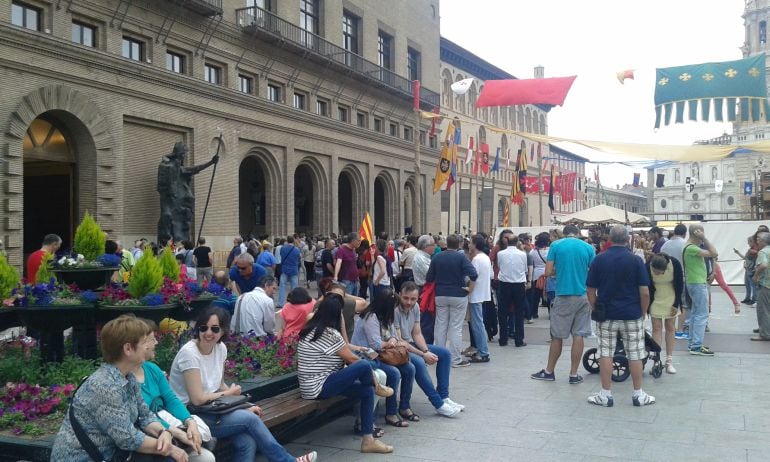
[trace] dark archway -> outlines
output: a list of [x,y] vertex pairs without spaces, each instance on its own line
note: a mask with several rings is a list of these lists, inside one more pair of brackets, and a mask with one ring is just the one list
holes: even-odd
[[308,165],[302,164],[297,167],[294,176],[294,205],[293,209],[295,230],[298,232],[305,232],[313,230],[314,222],[314,207],[321,204],[315,204],[314,192],[315,188],[314,174]]
[[383,179],[377,176],[374,183],[374,231],[375,235],[379,235],[381,232],[386,231],[386,186]]
[[243,236],[253,235],[258,237],[270,234],[267,225],[267,180],[262,162],[256,156],[249,156],[242,160],[239,169],[239,233]]
[[343,171],[338,178],[338,197],[337,201],[338,211],[338,224],[337,229],[340,234],[346,234],[354,231],[355,221],[353,210],[353,186],[351,177],[349,173]]

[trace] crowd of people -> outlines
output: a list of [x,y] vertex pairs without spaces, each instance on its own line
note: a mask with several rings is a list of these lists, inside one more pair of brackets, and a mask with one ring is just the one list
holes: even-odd
[[[383,235],[371,244],[355,233],[319,239],[302,235],[288,236],[275,242],[234,239],[226,270],[214,272],[211,251],[200,238],[196,247],[184,242],[177,253],[189,276],[232,288],[232,294],[220,297],[193,324],[194,337],[179,350],[167,378],[152,362],[155,343],[154,324],[125,315],[109,323],[100,331],[105,364],[80,387],[54,445],[55,460],[88,460],[88,450],[82,443],[73,415],[106,460],[120,449],[158,455],[176,460],[214,460],[204,446],[212,437],[231,440],[238,460],[252,460],[258,450],[270,460],[315,461],[315,451],[295,459],[279,444],[261,420],[262,411],[257,405],[220,415],[191,415],[186,406],[198,406],[216,399],[241,394],[240,386],[224,382],[223,367],[227,352],[222,339],[230,332],[280,337],[298,336],[298,378],[302,398],[311,400],[343,395],[359,401],[353,432],[361,436],[362,453],[390,453],[394,448],[381,440],[386,431],[377,426],[378,397],[385,398],[384,424],[403,429],[423,420],[410,406],[415,382],[440,417],[457,418],[466,407],[450,399],[451,370],[492,361],[489,345],[495,338],[498,346],[526,347],[526,326],[538,320],[541,309],[548,310],[550,343],[545,367],[531,375],[532,380],[553,381],[564,340],[572,337],[568,383],[576,386],[584,381],[578,372],[586,336],[598,336],[601,389],[587,398],[590,404],[612,407],[611,374],[616,338],[623,340],[634,389],[631,399],[633,406],[653,405],[657,400],[642,389],[646,317],[651,317],[652,338],[665,349],[665,372],[676,374],[673,359],[675,339],[687,339],[689,355],[714,356],[713,350],[704,344],[711,304],[710,289],[713,279],[728,292],[737,314],[741,303],[757,306],[758,327],[752,340],[770,340],[770,233],[763,225],[750,238],[747,252],[734,251],[745,261],[747,297],[739,304],[721,276],[715,248],[700,225],[677,225],[670,234],[656,227],[637,235],[622,225],[583,232],[573,225],[532,236],[503,229],[498,236],[422,235],[389,240]],[[471,346],[464,346],[462,332],[467,321]],[[42,248],[50,251],[62,242],[48,239]],[[308,288],[314,281],[319,295],[314,299]],[[142,240],[128,254],[145,251]],[[299,286],[302,273],[307,287]]]

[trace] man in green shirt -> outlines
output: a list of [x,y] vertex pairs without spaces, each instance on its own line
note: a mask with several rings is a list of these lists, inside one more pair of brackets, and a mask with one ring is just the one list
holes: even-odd
[[692,302],[690,312],[690,334],[688,348],[691,355],[714,356],[713,350],[702,344],[708,319],[708,290],[706,258],[716,258],[718,254],[714,246],[706,239],[703,225],[694,224],[689,227],[689,239],[683,250],[682,258],[685,275],[686,286]]

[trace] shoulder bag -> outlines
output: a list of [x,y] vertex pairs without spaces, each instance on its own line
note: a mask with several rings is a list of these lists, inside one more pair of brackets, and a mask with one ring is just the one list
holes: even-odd
[[248,396],[242,395],[236,396],[224,396],[208,402],[202,405],[197,406],[192,404],[187,405],[188,411],[192,414],[199,414],[222,415],[241,409],[245,409],[253,406],[253,404],[248,401]]
[[393,366],[400,366],[406,364],[409,360],[408,349],[404,346],[399,345],[394,347],[384,347],[379,353],[378,359],[379,359],[384,363]]
[[[546,287],[546,277],[544,272],[536,281],[535,286],[538,290],[544,291]],[[546,263],[546,261],[542,256],[539,250],[540,249],[535,249],[539,257],[543,263]]]

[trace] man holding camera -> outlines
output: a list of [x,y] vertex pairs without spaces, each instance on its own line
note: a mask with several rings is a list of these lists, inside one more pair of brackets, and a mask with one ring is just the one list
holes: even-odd
[[654,404],[656,399],[642,390],[643,365],[642,360],[645,356],[645,338],[643,322],[650,304],[649,287],[649,277],[643,262],[632,253],[628,247],[629,236],[627,228],[621,225],[615,225],[610,232],[611,247],[596,257],[592,263],[587,277],[587,296],[592,308],[592,317],[597,323],[598,327],[601,383],[602,387],[600,391],[588,397],[588,402],[599,406],[612,407],[614,402],[611,392],[611,376],[613,368],[613,358],[617,336],[621,335],[629,363],[634,389],[632,400],[633,406],[642,406]]

